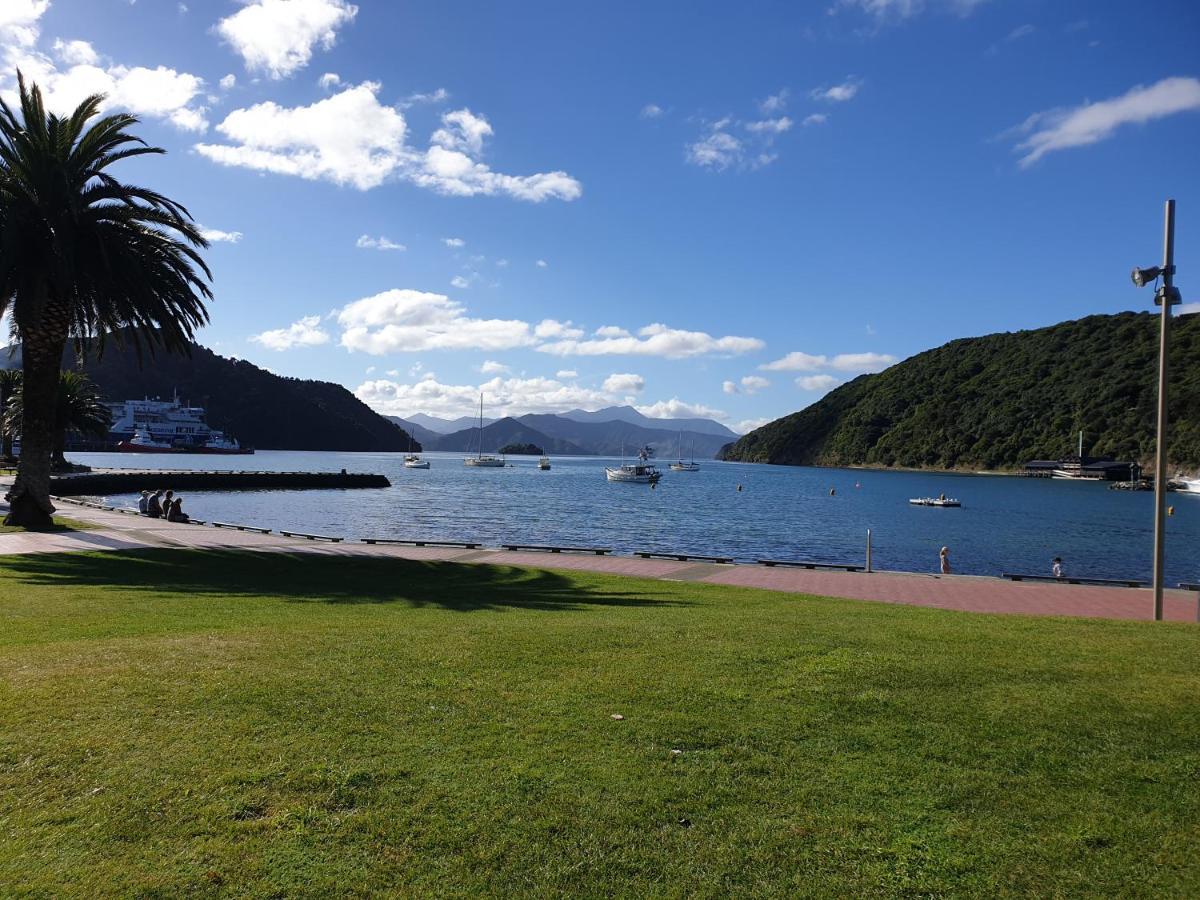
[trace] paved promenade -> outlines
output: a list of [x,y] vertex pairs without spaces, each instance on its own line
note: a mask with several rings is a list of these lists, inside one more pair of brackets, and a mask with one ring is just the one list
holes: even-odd
[[[495,550],[374,545],[355,542],[331,543],[205,526],[178,524],[60,501],[59,514],[92,524],[93,530],[56,533],[0,533],[0,555],[37,553],[156,548],[237,549],[250,551],[320,553],[350,557],[366,555],[415,560],[431,560],[593,571],[642,577],[729,585],[975,612],[1133,619],[1152,619],[1153,594],[1147,589],[1011,581],[978,576],[941,576],[888,572],[860,573],[639,559],[628,557]],[[1172,590],[1164,598],[1167,620],[1196,622],[1200,593]],[[0,500],[0,516],[8,510]]]

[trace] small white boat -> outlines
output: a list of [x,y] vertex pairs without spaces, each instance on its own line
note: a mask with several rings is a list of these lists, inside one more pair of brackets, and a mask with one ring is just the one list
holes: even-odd
[[139,426],[131,438],[118,444],[117,449],[122,452],[140,452],[144,453],[171,452],[175,449],[171,444],[155,440],[146,428]]
[[500,457],[482,454],[483,434],[483,397],[481,393],[480,402],[479,447],[476,457],[464,458],[464,465],[470,467],[495,468],[502,468],[507,465],[506,460]]
[[404,457],[403,464],[404,468],[417,469],[430,469],[430,462],[415,454],[409,454]]
[[922,498],[913,498],[908,501],[912,505],[944,508],[961,507],[961,502],[957,499],[942,496],[935,498],[930,497]]
[[536,467],[540,470],[551,470],[551,463],[549,457],[543,455],[539,460]]
[[1185,478],[1177,476],[1171,483],[1171,484],[1177,492],[1200,494],[1200,478]]
[[613,482],[655,484],[661,479],[662,473],[649,460],[647,451],[643,449],[639,454],[637,462],[628,464],[624,463],[617,467],[605,467],[607,481]]

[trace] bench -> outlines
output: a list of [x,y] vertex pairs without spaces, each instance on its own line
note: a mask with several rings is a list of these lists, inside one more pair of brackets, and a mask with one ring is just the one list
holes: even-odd
[[756,563],[768,567],[782,566],[787,567],[795,567],[809,569],[825,568],[843,570],[853,572],[862,571],[864,567],[859,565],[851,564],[799,560],[786,560],[758,559]]
[[1200,583],[1194,583],[1182,582],[1177,585],[1181,589],[1189,591],[1200,591]]
[[554,553],[568,552],[573,553],[590,553],[600,556],[611,553],[612,548],[576,547],[566,547],[522,544],[501,544],[503,550],[518,551],[536,551]]
[[638,551],[634,555],[646,559],[662,559],[675,560],[683,562],[692,561],[698,561],[725,564],[732,563],[732,557],[699,555],[693,554],[684,554],[668,552]]
[[423,540],[400,539],[362,538],[362,542],[368,544],[394,544],[421,547],[429,546],[442,547],[452,547],[468,549],[479,549],[483,544],[476,542]]
[[272,529],[240,524],[219,522],[215,521],[211,523],[214,528],[230,528],[242,531],[247,531],[265,534],[270,534]]
[[1085,584],[1132,587],[1136,588],[1145,586],[1145,582],[1132,579],[1115,579],[1093,578],[1077,576],[1069,576],[1057,577],[1050,575],[1003,573],[1001,577],[1020,582],[1024,580],[1053,582],[1065,584]]
[[320,535],[290,531],[280,530],[279,534],[290,537],[297,537],[317,541],[321,540],[335,543],[343,541],[342,537]]

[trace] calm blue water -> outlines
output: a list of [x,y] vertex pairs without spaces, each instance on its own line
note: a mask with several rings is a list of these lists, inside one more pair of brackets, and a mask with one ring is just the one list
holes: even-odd
[[[513,458],[514,467],[498,470],[464,468],[461,454],[428,453],[431,470],[405,470],[399,454],[263,451],[246,457],[196,457],[78,453],[71,458],[95,466],[148,469],[181,468],[376,472],[386,474],[394,486],[383,490],[196,492],[185,495],[183,508],[199,519],[240,522],[348,537],[406,537],[613,547],[618,550],[661,549],[742,558],[795,558],[863,562],[866,530],[873,530],[874,565],[883,570],[934,571],[940,546],[949,545],[955,572],[994,575],[1006,570],[1048,574],[1052,557],[1063,556],[1067,573],[1105,577],[1150,578],[1153,520],[1152,493],[1112,492],[1105,485],[1012,477],[781,467],[705,461],[699,473],[666,473],[657,487],[607,483],[602,469],[612,459],[555,457],[550,472],[537,471],[534,458]],[[1168,574],[1170,582],[1200,580],[1200,495],[1175,494],[1170,499],[1176,514],[1169,519]],[[942,494],[962,500],[962,509],[911,508],[907,498]],[[147,488],[171,488],[169,476],[148,480]],[[135,495],[117,495],[107,500],[132,507]]]

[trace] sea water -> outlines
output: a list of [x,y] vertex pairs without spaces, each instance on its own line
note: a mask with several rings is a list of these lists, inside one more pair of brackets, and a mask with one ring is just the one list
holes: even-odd
[[[619,461],[596,457],[553,457],[550,471],[539,471],[533,457],[512,457],[504,470],[464,467],[461,454],[425,453],[430,470],[403,469],[401,454],[261,451],[252,456],[207,456],[77,453],[70,458],[100,468],[374,472],[386,475],[393,484],[388,489],[185,492],[184,509],[194,517],[345,537],[398,538],[607,547],[626,552],[644,550],[730,556],[740,560],[803,559],[864,564],[867,530],[872,531],[874,568],[921,572],[936,572],[939,548],[947,545],[955,572],[995,576],[1003,572],[1049,574],[1053,557],[1063,557],[1066,575],[1149,579],[1152,565],[1153,493],[1109,490],[1107,484],[1002,476],[777,466],[701,461],[699,472],[672,472],[662,460],[663,479],[654,487],[606,482],[604,468]],[[1167,582],[1200,581],[1200,495],[1171,494],[1174,515],[1168,519]],[[962,508],[911,507],[909,498],[942,495],[961,500]],[[169,474],[147,478],[146,489],[172,488]],[[136,494],[106,497],[117,505],[136,505]]]

